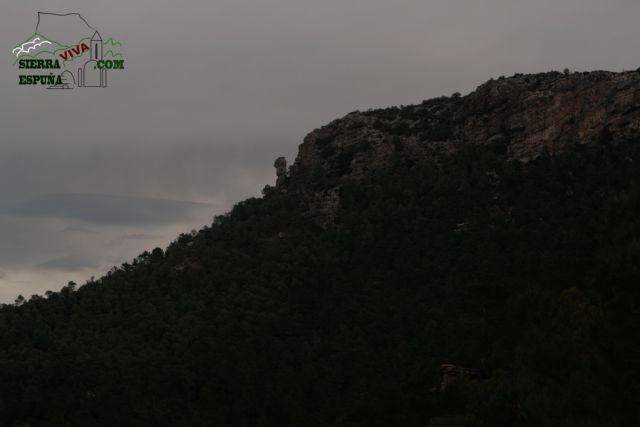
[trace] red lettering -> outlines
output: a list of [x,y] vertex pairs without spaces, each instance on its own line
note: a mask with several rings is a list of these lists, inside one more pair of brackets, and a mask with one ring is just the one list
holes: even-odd
[[82,44],[72,48],[59,55],[60,57],[63,61],[67,61],[68,59],[73,58],[77,55],[79,56],[80,55],[86,51],[90,50],[89,46],[85,43],[82,43]]

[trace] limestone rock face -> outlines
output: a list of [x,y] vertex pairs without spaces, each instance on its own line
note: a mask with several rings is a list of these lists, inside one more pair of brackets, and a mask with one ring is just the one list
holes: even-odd
[[[300,146],[298,155],[287,179],[303,182],[316,175],[332,180],[331,187],[339,189],[341,181],[347,179],[363,180],[374,170],[383,167],[394,159],[404,159],[409,165],[414,160],[427,157],[435,160],[452,153],[467,144],[497,146],[508,159],[525,162],[546,154],[552,155],[573,149],[579,145],[597,141],[605,143],[640,135],[640,71],[618,73],[601,71],[586,73],[567,73],[553,72],[529,75],[520,75],[488,81],[466,96],[457,95],[429,100],[417,105],[351,113],[308,134]],[[328,219],[339,205],[339,190],[330,194],[311,194],[310,205],[312,210]],[[281,175],[279,171],[279,183],[285,182]]]
[[298,170],[320,165],[336,170],[336,160],[344,173],[356,177],[387,162],[390,155],[402,151],[403,156],[435,155],[455,149],[461,144],[484,144],[503,140],[507,144],[509,158],[527,161],[546,153],[554,154],[599,138],[606,128],[613,138],[640,132],[640,72],[598,72],[566,74],[555,72],[533,75],[521,75],[489,81],[465,97],[436,98],[420,105],[352,113],[310,133],[300,146],[296,164]]
[[607,129],[613,136],[634,133],[640,131],[640,72],[625,73],[596,72],[592,73],[551,76],[544,75],[524,76],[489,82],[467,97],[465,104],[460,111],[460,115],[467,118],[460,124],[459,133],[461,142],[482,143],[497,134],[506,134],[509,138],[509,153],[511,158],[525,161],[535,158],[544,153],[554,154],[598,138]]

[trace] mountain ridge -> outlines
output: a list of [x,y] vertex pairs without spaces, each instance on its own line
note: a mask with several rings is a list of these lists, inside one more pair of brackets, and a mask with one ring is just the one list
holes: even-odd
[[[249,198],[198,231],[181,235],[167,249],[156,248],[82,286],[70,283],[61,292],[24,298],[0,308],[0,417],[8,426],[147,426],[290,426],[632,426],[640,421],[637,403],[640,396],[639,292],[640,218],[640,149],[635,106],[618,95],[635,91],[639,74],[594,73],[580,75],[550,73],[491,81],[469,95],[433,99],[416,106],[353,113],[307,135],[286,177],[278,160],[278,185],[265,187],[262,198]],[[563,125],[540,123],[540,111],[557,111]],[[536,96],[535,88],[555,87],[549,96]],[[539,143],[540,133],[554,139],[552,145]],[[569,112],[575,121],[564,127]]]
[[420,159],[449,156],[467,145],[489,145],[502,151],[506,159],[528,162],[544,155],[552,155],[573,150],[578,146],[604,140],[611,142],[636,138],[640,133],[640,71],[632,71],[619,73],[606,71],[584,72],[565,71],[533,74],[517,74],[508,78],[491,79],[466,96],[457,93],[452,96],[435,98],[416,105],[353,112],[311,132],[305,137],[288,175],[290,180],[307,179],[311,171],[336,178],[333,187],[317,194],[313,203],[319,206],[319,217],[331,218],[339,202],[337,194],[338,182],[344,178],[363,179],[373,170],[383,167],[395,156],[410,162]]
[[418,142],[458,144],[480,144],[497,140],[508,139],[509,157],[523,161],[531,160],[546,152],[551,154],[569,148],[571,144],[586,143],[596,137],[606,127],[613,127],[614,137],[624,132],[638,133],[640,129],[640,71],[621,72],[596,71],[592,72],[553,72],[534,74],[517,74],[509,78],[490,79],[468,95],[435,98],[418,105],[372,110],[365,112],[355,111],[306,135],[295,164],[304,168],[316,159],[320,148],[329,145],[340,150],[340,141],[334,140],[338,133],[353,130],[361,131],[374,140],[392,136],[403,136],[403,143],[411,146],[410,136]]

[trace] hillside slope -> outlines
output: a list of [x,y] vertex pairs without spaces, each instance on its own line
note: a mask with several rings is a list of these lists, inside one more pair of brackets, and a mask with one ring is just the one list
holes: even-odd
[[246,200],[195,234],[182,235],[165,250],[155,249],[76,290],[73,284],[63,290],[0,310],[0,418],[7,426],[182,426],[631,426],[639,423],[640,377],[640,268],[640,101],[636,104],[640,73],[595,73],[579,74],[546,73],[491,81],[469,95],[425,101],[422,105],[353,113],[307,135],[289,175],[276,187],[265,187],[264,197]]

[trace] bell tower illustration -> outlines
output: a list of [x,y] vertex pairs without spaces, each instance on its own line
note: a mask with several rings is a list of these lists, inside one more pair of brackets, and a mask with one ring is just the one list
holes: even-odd
[[100,34],[96,31],[94,35],[91,40],[91,49],[92,59],[97,61],[103,59],[103,42]]
[[90,58],[84,65],[84,67],[78,69],[78,87],[107,87],[107,73],[105,69],[98,69],[98,61],[103,60],[103,41],[98,31],[96,31],[91,40],[90,45]]

